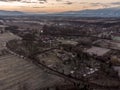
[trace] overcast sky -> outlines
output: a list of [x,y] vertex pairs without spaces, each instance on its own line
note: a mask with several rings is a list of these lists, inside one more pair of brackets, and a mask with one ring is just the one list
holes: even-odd
[[0,0],[0,10],[7,10],[18,11],[33,12],[55,12],[70,11],[79,10],[92,9],[105,8],[116,7],[120,7],[120,0]]

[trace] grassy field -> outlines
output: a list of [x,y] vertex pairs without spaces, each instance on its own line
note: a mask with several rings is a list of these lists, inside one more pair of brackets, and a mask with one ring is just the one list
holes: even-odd
[[5,32],[7,33],[0,34],[0,50],[5,49],[5,46],[6,42],[7,42],[14,39],[22,39],[20,37],[9,32]]
[[35,90],[39,88],[51,86],[59,83],[63,81],[64,80],[56,76],[52,75],[50,75],[46,73],[41,69],[37,67],[37,66],[30,62],[26,60],[25,60],[13,55],[8,55],[4,56],[1,56],[0,59],[0,90],[24,90],[25,87],[25,90]]

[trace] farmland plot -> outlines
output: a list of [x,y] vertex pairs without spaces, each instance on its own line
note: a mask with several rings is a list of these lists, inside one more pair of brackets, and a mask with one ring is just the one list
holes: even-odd
[[57,84],[63,81],[64,80],[59,77],[52,75],[50,75],[45,72],[32,63],[26,60],[25,60],[13,55],[8,55],[4,56],[1,56],[0,59],[0,73],[1,71],[0,76],[0,90],[24,90],[25,87],[25,90],[37,90],[35,89],[51,86]]

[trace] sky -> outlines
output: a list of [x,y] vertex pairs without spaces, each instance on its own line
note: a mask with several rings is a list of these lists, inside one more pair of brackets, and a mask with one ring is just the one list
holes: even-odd
[[84,10],[89,9],[96,9],[116,7],[120,7],[120,0],[0,0],[0,10],[5,10],[16,11],[31,12],[37,12],[37,13],[41,12],[45,13],[43,12],[57,12],[72,11]]

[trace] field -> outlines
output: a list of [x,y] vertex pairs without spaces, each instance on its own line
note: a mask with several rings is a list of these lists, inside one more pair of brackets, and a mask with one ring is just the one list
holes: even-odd
[[5,32],[7,33],[0,34],[0,50],[5,49],[5,46],[6,42],[7,42],[14,39],[22,39],[20,37],[9,32]]
[[41,69],[37,67],[37,66],[30,62],[26,60],[25,60],[13,55],[9,55],[5,56],[1,56],[0,59],[0,73],[1,71],[0,76],[0,90],[24,90],[25,87],[25,90],[37,90],[35,89],[51,86],[57,84],[62,80],[61,78],[53,75],[50,75],[46,73]]

